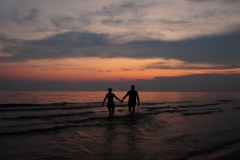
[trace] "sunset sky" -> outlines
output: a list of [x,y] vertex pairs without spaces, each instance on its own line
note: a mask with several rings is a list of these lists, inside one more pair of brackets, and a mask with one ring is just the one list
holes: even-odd
[[0,90],[105,90],[109,87],[119,90],[130,89],[130,84],[135,84],[137,90],[150,91],[240,91],[240,0],[96,0],[0,0]]

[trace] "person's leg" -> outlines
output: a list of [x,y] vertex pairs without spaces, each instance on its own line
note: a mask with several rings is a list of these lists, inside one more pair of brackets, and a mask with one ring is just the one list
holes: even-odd
[[112,110],[112,115],[114,115],[114,113],[115,107],[113,105]]
[[109,116],[113,115],[112,114],[111,111],[111,107],[109,106],[108,105]]
[[129,107],[129,112],[131,115],[131,106],[129,104],[128,109]]
[[133,106],[132,115],[136,114],[135,113],[135,106]]

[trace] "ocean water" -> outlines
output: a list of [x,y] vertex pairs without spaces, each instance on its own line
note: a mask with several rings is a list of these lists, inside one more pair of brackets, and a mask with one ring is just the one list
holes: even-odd
[[[128,112],[127,99],[122,104],[115,99],[115,117],[109,117],[106,105],[100,106],[107,92],[0,92],[0,151],[1,159],[36,159],[40,160],[59,159],[69,160],[74,159],[146,159],[175,160],[189,159],[193,156],[214,152],[226,146],[240,142],[240,92],[139,92],[141,104],[137,106],[135,116],[131,117]],[[121,100],[126,92],[114,92]]]

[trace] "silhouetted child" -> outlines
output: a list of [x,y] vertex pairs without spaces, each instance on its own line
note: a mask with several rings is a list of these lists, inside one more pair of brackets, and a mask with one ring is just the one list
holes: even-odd
[[113,99],[114,97],[121,102],[122,102],[118,97],[117,98],[113,92],[112,94],[112,88],[110,88],[108,89],[109,93],[107,93],[103,101],[102,106],[104,105],[106,99],[108,99],[107,105],[110,117],[111,116],[115,115],[114,114],[115,105]]
[[138,101],[138,106],[140,105],[140,101],[139,99],[138,92],[134,90],[135,88],[135,87],[133,84],[131,87],[131,91],[130,89],[127,93],[124,97],[123,96],[122,103],[124,99],[128,96],[129,96],[128,104],[129,110],[129,112],[131,116],[134,115],[135,111],[136,101],[136,97]]

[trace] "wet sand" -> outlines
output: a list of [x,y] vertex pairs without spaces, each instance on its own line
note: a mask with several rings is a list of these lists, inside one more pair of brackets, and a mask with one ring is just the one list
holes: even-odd
[[188,159],[189,160],[204,160],[202,159],[207,160],[239,160],[240,158],[240,143],[238,143],[233,145],[227,146],[224,148],[215,152],[208,154],[195,156]]

